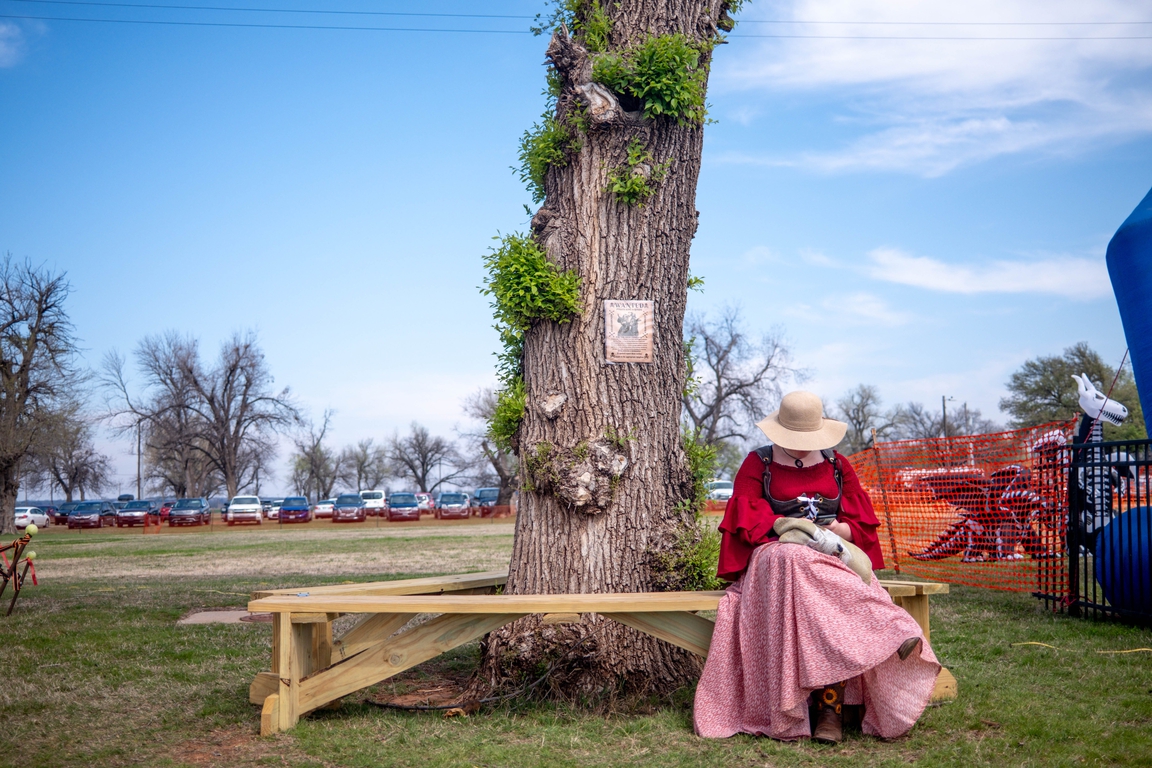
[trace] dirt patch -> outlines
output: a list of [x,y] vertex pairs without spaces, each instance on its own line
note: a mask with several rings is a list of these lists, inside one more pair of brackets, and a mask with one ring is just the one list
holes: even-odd
[[[262,738],[253,732],[239,728],[219,729],[178,745],[170,757],[180,765],[199,766],[220,766],[289,765],[308,760],[307,756],[295,749],[290,737],[283,734],[270,738]],[[270,761],[270,757],[277,759]]]

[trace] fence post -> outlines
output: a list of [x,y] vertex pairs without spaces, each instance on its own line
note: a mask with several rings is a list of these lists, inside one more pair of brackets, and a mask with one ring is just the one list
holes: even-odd
[[880,461],[880,452],[875,428],[871,428],[873,453],[877,474],[877,481],[880,487],[886,522],[888,528],[894,568],[897,574],[901,573],[895,535],[885,485],[883,479],[883,473]]

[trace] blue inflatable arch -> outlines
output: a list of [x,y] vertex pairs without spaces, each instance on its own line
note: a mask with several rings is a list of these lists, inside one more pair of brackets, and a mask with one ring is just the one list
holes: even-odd
[[1115,233],[1107,248],[1106,261],[1110,278],[1117,301],[1128,347],[1130,351],[1136,383],[1140,396],[1140,403],[1146,418],[1152,419],[1152,191],[1150,191]]

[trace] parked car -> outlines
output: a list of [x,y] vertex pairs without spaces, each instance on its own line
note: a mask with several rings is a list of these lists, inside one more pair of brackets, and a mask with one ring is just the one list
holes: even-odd
[[263,520],[261,500],[255,496],[238,496],[231,499],[225,519],[229,526],[239,522],[252,522],[260,525]]
[[423,514],[430,514],[435,507],[435,502],[432,494],[425,492],[417,492],[415,495],[417,499],[419,508]]
[[68,517],[68,529],[76,528],[93,527],[98,528],[107,525],[115,525],[116,510],[112,503],[105,501],[85,501],[78,504]]
[[80,502],[65,502],[57,508],[54,518],[54,523],[58,525],[66,525],[68,521],[68,517]]
[[333,522],[350,521],[363,522],[367,519],[363,499],[357,494],[340,494],[334,503],[333,516]]
[[707,499],[711,500],[727,502],[733,494],[733,483],[730,481],[717,480],[704,484],[707,491]]
[[266,499],[262,499],[262,508],[265,519],[274,520],[278,519],[279,513],[283,499],[279,498],[270,498]]
[[33,524],[40,528],[46,528],[50,526],[51,522],[51,517],[42,509],[38,507],[15,507],[15,527],[21,530],[25,529],[29,524]]
[[468,494],[457,492],[446,492],[440,494],[436,507],[435,514],[436,519],[465,519],[471,516],[470,502]]
[[331,499],[327,499],[321,500],[313,507],[313,513],[315,518],[330,518],[333,516],[333,512],[335,500]]
[[359,495],[364,500],[366,516],[377,516],[384,515],[386,509],[385,492],[378,490],[370,490],[368,491],[361,491]]
[[137,500],[126,502],[125,507],[117,512],[116,519],[116,527],[140,525],[146,525],[148,516],[158,516],[159,506],[155,501]]
[[56,506],[52,505],[39,505],[40,509],[46,514],[53,523],[55,523],[58,511]]
[[163,500],[160,504],[159,512],[161,520],[167,520],[172,509],[175,505],[177,500],[173,499],[166,500]]
[[122,494],[117,497],[117,502],[123,502],[127,503],[135,500],[135,497],[131,494]]
[[118,511],[124,509],[128,502],[118,500],[114,502],[111,502],[114,508]]
[[168,522],[170,528],[179,525],[205,525],[211,523],[211,510],[208,499],[201,497],[179,499],[170,511]]
[[389,497],[388,518],[389,522],[400,520],[420,520],[420,511],[418,494],[410,493],[394,493]]
[[311,521],[312,517],[311,505],[306,497],[286,497],[281,504],[279,512],[279,519],[281,523],[301,522],[306,523]]
[[492,515],[494,507],[496,506],[499,499],[500,489],[493,487],[482,488],[476,489],[472,502],[472,507],[475,514],[480,517]]

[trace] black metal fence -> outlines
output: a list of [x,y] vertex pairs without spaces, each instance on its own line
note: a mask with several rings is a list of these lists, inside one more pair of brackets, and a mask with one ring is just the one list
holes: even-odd
[[[1070,615],[1094,618],[1111,618],[1152,626],[1152,486],[1152,440],[1070,444],[1065,447],[1068,456],[1067,593],[1063,600]],[[1047,599],[1053,595],[1038,595]]]

